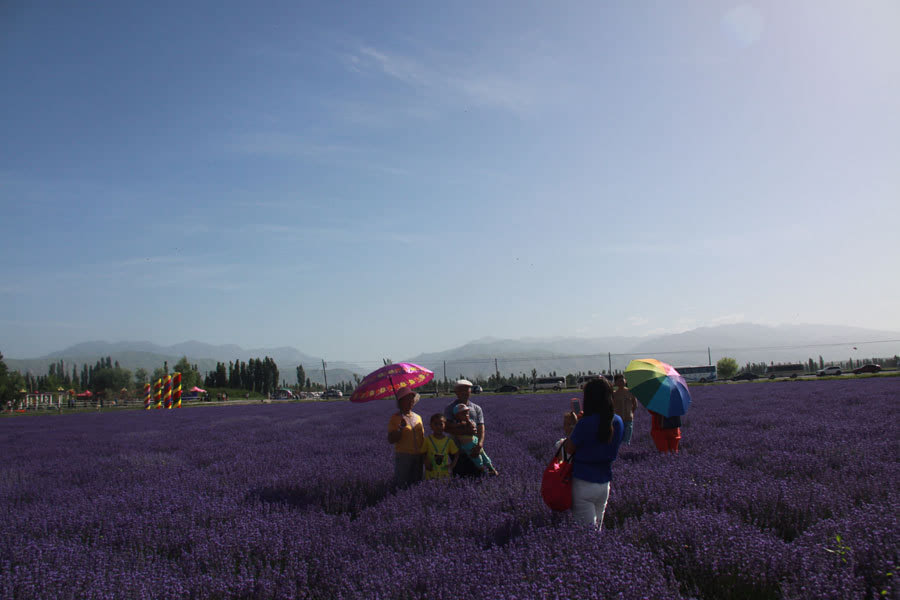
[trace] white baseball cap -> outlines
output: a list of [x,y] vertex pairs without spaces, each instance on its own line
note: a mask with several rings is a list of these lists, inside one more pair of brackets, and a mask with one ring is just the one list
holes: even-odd
[[454,388],[463,387],[473,387],[473,383],[470,381],[466,379],[460,379],[455,382]]

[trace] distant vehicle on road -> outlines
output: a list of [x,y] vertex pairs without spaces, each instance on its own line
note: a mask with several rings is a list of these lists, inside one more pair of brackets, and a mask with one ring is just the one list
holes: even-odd
[[483,389],[482,386],[478,385],[473,385],[471,389],[471,393],[474,394],[478,394],[482,393]]
[[732,381],[753,380],[757,379],[760,377],[754,373],[747,371],[749,372],[744,372],[737,375],[732,378]]
[[797,376],[804,375],[806,371],[805,365],[801,363],[797,363],[793,364],[780,364],[767,367],[766,373],[770,379],[785,377],[796,378]]
[[879,364],[865,364],[853,370],[853,374],[873,373],[881,372],[882,368]]
[[535,379],[533,385],[533,390],[546,389],[552,389],[558,391],[565,388],[565,377],[541,377]]
[[506,393],[515,392],[519,391],[519,387],[514,385],[503,385],[493,390],[498,393]]
[[841,368],[836,366],[829,366],[822,369],[817,372],[817,376],[838,376],[842,374]]
[[712,382],[717,380],[717,367],[714,365],[707,365],[705,366],[693,366],[675,367],[678,372],[688,383],[693,382],[705,383]]
[[323,397],[326,398],[341,398],[343,395],[342,391],[337,389],[329,389],[324,392]]

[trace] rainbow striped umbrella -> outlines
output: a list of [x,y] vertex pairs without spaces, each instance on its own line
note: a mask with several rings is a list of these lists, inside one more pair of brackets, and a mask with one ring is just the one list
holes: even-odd
[[426,384],[434,378],[434,372],[413,363],[395,363],[380,368],[363,378],[350,397],[350,402],[365,402],[392,396],[398,391],[405,388],[412,389]]
[[624,374],[628,381],[629,388],[637,399],[649,410],[667,417],[684,415],[691,403],[691,396],[684,378],[670,365],[655,359],[637,359],[631,361],[627,367]]

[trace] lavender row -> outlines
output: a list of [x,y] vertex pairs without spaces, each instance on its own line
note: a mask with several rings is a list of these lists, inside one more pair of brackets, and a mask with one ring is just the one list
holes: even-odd
[[[488,449],[502,476],[481,482],[427,482],[399,493],[392,488],[391,449],[385,439],[390,403],[273,405],[11,419],[0,421],[0,515],[0,598],[289,598],[447,598],[465,595],[517,597],[730,598],[897,598],[899,480],[898,382],[871,380],[695,387],[679,456],[660,456],[651,445],[647,413],[637,413],[634,444],[623,449],[615,466],[605,530],[599,535],[573,526],[568,516],[551,513],[539,499],[540,472],[558,438],[569,395],[483,397]],[[425,417],[442,409],[448,399],[424,399],[415,409]]]

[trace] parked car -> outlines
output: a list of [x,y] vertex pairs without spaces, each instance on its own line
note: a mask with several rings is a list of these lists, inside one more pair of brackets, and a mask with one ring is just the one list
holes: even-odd
[[335,389],[329,389],[324,392],[323,397],[326,398],[342,398],[343,394],[341,390]]
[[882,370],[881,366],[877,364],[866,364],[854,369],[853,373],[855,374],[872,373],[876,373]]
[[506,393],[515,392],[519,391],[519,387],[514,385],[507,384],[499,387],[494,390],[495,392],[502,393]]
[[817,372],[817,376],[838,376],[842,374],[840,367],[834,366],[829,366]]
[[482,393],[483,389],[482,386],[478,385],[473,385],[471,389],[471,393],[474,394],[478,394]]
[[737,375],[732,378],[732,381],[753,380],[757,379],[760,377],[754,373],[747,371],[749,372],[744,372]]

